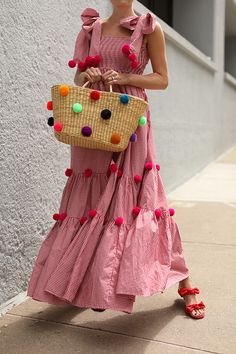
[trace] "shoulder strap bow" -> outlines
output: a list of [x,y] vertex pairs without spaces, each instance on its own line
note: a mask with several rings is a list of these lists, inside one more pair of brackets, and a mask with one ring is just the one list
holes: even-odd
[[[88,54],[92,55],[97,53],[98,55],[101,30],[100,21],[100,15],[95,9],[91,8],[87,8],[81,13],[82,24],[82,28],[79,33],[76,40],[73,59],[77,63],[80,61],[84,61]],[[89,47],[91,49],[89,54]],[[90,39],[91,41],[90,45],[89,45]],[[95,29],[95,31],[91,30]],[[93,35],[91,34],[93,31]]]

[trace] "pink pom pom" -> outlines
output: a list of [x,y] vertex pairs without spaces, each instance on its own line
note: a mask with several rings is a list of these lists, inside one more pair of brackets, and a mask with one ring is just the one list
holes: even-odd
[[60,216],[60,214],[56,213],[54,214],[53,215],[53,219],[55,220],[59,220]]
[[156,168],[159,172],[160,168],[160,165],[158,164],[156,164]]
[[124,44],[122,47],[122,52],[127,55],[130,53],[130,45],[128,44]]
[[69,175],[70,177],[72,173],[72,169],[68,168],[65,170],[65,175],[69,177]]
[[82,216],[84,217],[80,218],[80,224],[82,225],[86,222],[87,218],[88,217]]
[[95,210],[90,210],[89,212],[89,216],[92,217],[94,217],[97,213],[97,211]]
[[143,178],[139,175],[135,175],[137,176],[134,176],[134,180],[136,183],[140,183],[142,179]]
[[151,162],[147,162],[145,165],[145,169],[150,170],[152,169],[153,165]]
[[92,174],[92,170],[91,169],[87,169],[84,171],[84,175],[87,177],[90,177]]
[[134,53],[130,53],[128,56],[129,60],[133,61],[136,60],[136,54]]
[[115,224],[119,226],[123,223],[123,218],[121,217],[117,217],[115,220]]
[[60,214],[60,220],[62,220],[62,221],[66,218],[67,214],[68,213],[64,213]]
[[70,68],[74,68],[76,66],[76,62],[74,60],[70,60],[68,63],[68,65]]
[[160,217],[162,214],[161,210],[159,209],[155,209],[155,213],[156,217]]
[[110,167],[109,167],[111,172],[115,172],[119,169],[118,168],[116,164],[111,164]]
[[60,122],[56,122],[54,125],[54,130],[58,132],[60,132],[62,130],[63,124]]
[[134,213],[132,214],[138,215],[141,209],[140,207],[134,207],[132,211]]
[[139,64],[136,60],[135,60],[133,62],[132,60],[131,66],[134,70],[135,67],[136,69]]
[[169,208],[169,212],[170,216],[173,216],[175,214],[175,210],[173,208]]

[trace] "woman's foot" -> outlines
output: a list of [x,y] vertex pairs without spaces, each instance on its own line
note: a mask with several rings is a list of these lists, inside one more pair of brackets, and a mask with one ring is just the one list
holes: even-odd
[[[196,304],[198,301],[195,294],[191,294],[183,296],[184,300],[186,304],[187,305]],[[188,288],[192,288],[192,286],[191,282],[190,277],[187,278],[179,282],[179,288],[185,287]],[[197,318],[199,318],[199,316],[204,316],[205,314],[204,308],[202,309],[193,309],[191,312],[191,316]]]

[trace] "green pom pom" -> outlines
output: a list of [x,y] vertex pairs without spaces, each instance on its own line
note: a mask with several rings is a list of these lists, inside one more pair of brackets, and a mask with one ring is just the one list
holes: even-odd
[[79,103],[74,103],[73,106],[73,111],[76,113],[78,113],[82,112],[83,108],[81,104]]
[[145,116],[141,116],[139,119],[139,124],[140,126],[144,126],[146,124],[147,120]]

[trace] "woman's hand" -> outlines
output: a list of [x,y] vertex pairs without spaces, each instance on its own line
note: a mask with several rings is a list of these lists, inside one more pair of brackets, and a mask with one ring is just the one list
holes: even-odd
[[94,83],[100,81],[102,78],[102,74],[99,68],[95,67],[89,67],[82,73],[81,73],[85,80],[86,81],[91,81],[89,82]]
[[119,73],[114,70],[109,70],[102,75],[102,79],[106,85],[110,84],[127,85],[129,81],[128,80],[128,74],[124,73]]
[[81,71],[77,70],[74,80],[74,83],[79,86],[81,86],[87,81],[94,83],[100,81],[102,78],[102,74],[99,68],[95,67],[89,67],[85,71],[79,72]]

